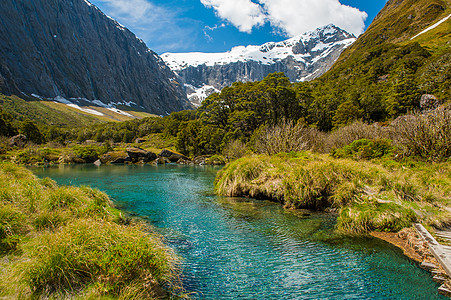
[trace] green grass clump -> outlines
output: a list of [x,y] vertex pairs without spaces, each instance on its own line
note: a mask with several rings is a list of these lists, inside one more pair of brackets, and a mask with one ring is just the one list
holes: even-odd
[[226,158],[224,156],[220,155],[214,155],[206,159],[206,164],[211,165],[225,165],[226,163]]
[[353,205],[345,207],[340,211],[338,227],[341,231],[355,233],[364,233],[370,231],[383,231],[396,232],[406,227],[408,227],[417,220],[417,216],[413,210],[396,204],[390,203],[366,202],[361,204],[353,203]]
[[217,194],[228,196],[248,196],[261,199],[268,199],[281,202],[286,208],[304,208],[318,210],[335,210],[339,212],[337,228],[343,231],[354,233],[360,233],[373,230],[382,231],[396,231],[410,225],[413,221],[420,221],[427,225],[440,226],[449,222],[451,218],[449,207],[451,200],[449,196],[451,191],[451,167],[450,163],[420,164],[407,167],[398,163],[387,168],[373,162],[344,159],[334,159],[329,156],[303,152],[296,155],[283,153],[273,156],[264,155],[244,157],[231,163],[218,173],[215,183]]
[[[143,299],[151,299],[168,296],[175,289],[176,269],[176,257],[170,249],[163,245],[160,238],[151,232],[148,227],[136,221],[124,219],[119,210],[113,208],[109,197],[98,190],[87,187],[78,188],[58,185],[52,180],[47,178],[39,180],[30,171],[11,163],[1,162],[0,167],[0,298],[25,298],[36,299],[40,298]],[[164,291],[161,287],[170,287],[170,292]]]
[[80,219],[72,222],[55,233],[51,232],[44,233],[34,246],[34,250],[31,255],[31,261],[27,265],[25,276],[26,281],[36,295],[46,294],[50,291],[60,295],[70,294],[87,286],[91,293],[108,294],[119,297],[124,289],[131,284],[141,283],[141,292],[148,293],[151,298],[153,291],[148,289],[148,285],[167,282],[172,279],[173,260],[171,255],[161,243],[159,238],[145,232],[145,229],[139,226],[124,226],[111,222]]

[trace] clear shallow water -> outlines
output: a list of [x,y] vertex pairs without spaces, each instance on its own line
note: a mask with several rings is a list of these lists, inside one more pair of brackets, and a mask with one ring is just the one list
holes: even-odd
[[330,234],[334,224],[334,218],[328,215],[296,211],[284,211],[280,205],[265,201],[216,197],[213,193],[213,183],[217,168],[176,166],[103,166],[79,165],[50,168],[32,168],[33,172],[40,177],[50,177],[60,184],[73,185],[89,185],[107,192],[118,206],[132,213],[147,218],[165,237],[167,242],[183,259],[183,284],[197,299],[446,299],[437,293],[438,285],[432,281],[431,276],[404,257],[397,248],[375,239],[359,239],[341,238]]

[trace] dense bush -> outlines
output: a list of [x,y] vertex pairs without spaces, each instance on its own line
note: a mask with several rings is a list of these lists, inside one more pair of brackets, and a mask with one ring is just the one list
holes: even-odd
[[368,160],[369,159],[380,158],[386,156],[392,156],[394,149],[390,140],[377,140],[361,139],[355,141],[348,145],[341,148],[336,149],[332,150],[331,155],[336,158],[343,158],[364,159]]
[[428,113],[403,116],[394,121],[391,127],[390,135],[397,146],[404,151],[405,156],[415,156],[429,160],[445,160],[451,157],[451,109],[440,109]]
[[285,121],[273,126],[263,126],[254,132],[251,142],[253,149],[256,153],[272,155],[282,152],[289,152],[307,150],[314,148],[314,144],[316,143],[317,131],[316,129],[306,127],[304,124],[300,123],[295,124],[289,121]]
[[20,123],[20,133],[26,136],[28,140],[36,144],[42,144],[45,140],[43,135],[35,123],[30,120],[26,120]]

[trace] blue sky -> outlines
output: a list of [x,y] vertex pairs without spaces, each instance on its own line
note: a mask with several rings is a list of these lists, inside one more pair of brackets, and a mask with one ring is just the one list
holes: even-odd
[[165,0],[88,0],[107,14],[128,28],[140,38],[144,40],[149,48],[160,54],[167,52],[225,52],[238,45],[257,45],[272,41],[281,41],[331,23],[357,35],[361,34],[368,26],[385,4],[387,0],[374,0],[370,1],[354,0]]

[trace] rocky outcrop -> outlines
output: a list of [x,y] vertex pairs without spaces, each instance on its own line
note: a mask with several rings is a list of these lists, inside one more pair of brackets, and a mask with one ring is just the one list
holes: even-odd
[[95,6],[84,0],[1,0],[0,8],[0,91],[4,93],[15,93],[19,91],[29,95],[34,94],[49,98],[61,97],[66,98],[84,98],[91,101],[98,100],[105,104],[118,103],[133,105],[144,109],[149,112],[162,115],[191,107],[182,86],[175,79],[175,75],[165,64],[157,54],[152,51],[130,31],[104,14]]
[[423,94],[421,97],[420,102],[420,106],[422,110],[431,110],[435,109],[439,107],[441,103],[437,97],[433,95],[429,94]]
[[112,151],[114,152],[109,152],[101,156],[100,159],[101,163],[106,164],[121,164],[129,162],[131,162],[131,160],[127,153],[121,151],[121,152],[115,151],[117,152]]

